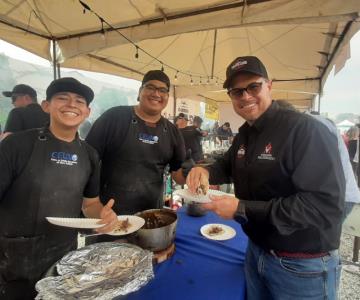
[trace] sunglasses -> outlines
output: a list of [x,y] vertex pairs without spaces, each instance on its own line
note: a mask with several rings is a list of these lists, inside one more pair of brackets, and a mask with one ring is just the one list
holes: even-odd
[[256,82],[250,83],[247,87],[243,88],[233,88],[229,90],[228,90],[227,94],[231,97],[229,98],[238,99],[243,98],[245,91],[250,95],[253,96],[256,96],[261,91],[262,87],[263,81],[259,82]]
[[159,93],[159,95],[163,96],[168,95],[169,91],[167,88],[161,87],[157,87],[151,84],[148,84],[143,86],[145,90],[149,93],[156,93],[157,90]]

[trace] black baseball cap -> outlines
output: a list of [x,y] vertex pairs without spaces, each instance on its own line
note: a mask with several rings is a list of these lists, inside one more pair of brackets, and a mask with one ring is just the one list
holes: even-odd
[[1,93],[6,97],[11,97],[15,95],[28,95],[33,98],[35,99],[37,98],[37,94],[35,90],[31,87],[29,85],[23,84],[19,84],[15,86],[14,87],[12,91],[5,91]]
[[265,78],[268,79],[268,75],[265,67],[263,64],[257,57],[253,56],[242,56],[244,57],[239,57],[234,60],[227,68],[226,73],[226,79],[223,85],[224,88],[229,88],[230,85],[235,76],[241,73],[245,73],[245,72],[254,74]]
[[151,80],[157,80],[163,82],[167,85],[168,89],[170,88],[170,80],[169,78],[163,71],[159,70],[149,70],[144,76],[142,81],[142,85]]
[[70,77],[66,77],[58,79],[52,81],[48,87],[46,91],[46,100],[50,100],[55,94],[63,92],[70,92],[78,94],[85,98],[88,105],[90,104],[94,97],[94,93],[92,89],[86,85],[83,84],[79,81],[74,78]]

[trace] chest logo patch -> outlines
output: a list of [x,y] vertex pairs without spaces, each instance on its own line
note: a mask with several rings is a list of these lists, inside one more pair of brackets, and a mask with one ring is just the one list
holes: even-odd
[[275,157],[273,157],[272,152],[272,145],[270,141],[265,147],[264,152],[260,154],[257,158],[261,160],[275,160]]
[[139,140],[143,142],[144,143],[150,144],[154,144],[158,143],[159,139],[159,137],[144,133],[140,133],[139,136]]
[[57,163],[55,164],[67,165],[71,166],[77,164],[78,158],[77,154],[73,154],[64,152],[52,152],[51,155],[51,161]]
[[237,153],[237,158],[241,159],[242,158],[244,157],[246,153],[246,149],[244,145],[243,143],[242,146],[241,144]]

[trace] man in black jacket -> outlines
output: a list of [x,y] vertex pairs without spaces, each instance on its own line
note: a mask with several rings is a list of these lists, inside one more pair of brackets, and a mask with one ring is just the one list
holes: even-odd
[[6,97],[11,97],[14,107],[10,112],[8,116],[4,130],[4,134],[3,138],[12,133],[34,128],[39,128],[44,126],[49,123],[49,115],[43,111],[42,107],[37,103],[37,94],[35,90],[31,87],[27,85],[23,84],[19,84],[14,87],[12,91],[6,91],[2,93]]
[[247,121],[239,130],[232,145],[223,158],[208,168],[194,168],[188,175],[187,182],[190,189],[194,193],[199,184],[217,184],[234,181],[235,196],[213,197],[212,202],[204,206],[225,218],[233,218],[241,224],[249,239],[245,265],[248,298],[253,299],[336,299],[340,268],[338,252],[345,192],[345,180],[338,149],[337,138],[324,125],[310,116],[293,111],[281,109],[271,98],[271,90],[272,84],[268,77],[265,67],[257,57],[250,56],[236,58],[227,69],[224,87],[228,90],[235,112]]
[[199,116],[195,116],[193,121],[193,125],[182,128],[180,130],[184,139],[186,151],[190,153],[191,159],[195,160],[193,161],[197,163],[198,163],[204,160],[203,152],[202,147],[201,141],[203,137],[207,135],[206,131],[201,130],[201,126],[203,121]]

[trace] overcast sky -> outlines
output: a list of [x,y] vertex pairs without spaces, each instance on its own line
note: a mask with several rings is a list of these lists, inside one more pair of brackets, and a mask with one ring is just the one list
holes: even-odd
[[[324,89],[324,93],[321,99],[321,113],[327,113],[333,117],[339,113],[351,112],[356,114],[360,114],[360,31],[351,39],[351,57],[347,62],[344,68],[335,76],[331,73],[326,82]],[[0,53],[3,53],[8,56],[21,60],[45,66],[50,66],[49,62],[26,51],[0,40]],[[139,89],[140,82],[115,76],[103,74],[98,74],[90,72],[78,71],[82,72],[88,76],[99,80],[108,82],[129,88]]]
[[333,116],[339,113],[351,112],[360,115],[360,32],[358,32],[352,39],[350,43],[351,49],[351,57],[347,62],[344,68],[334,76],[332,71],[326,82],[324,88],[324,94],[321,100],[321,112],[327,112]]

